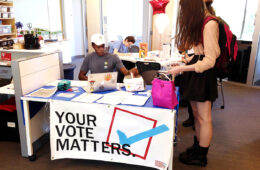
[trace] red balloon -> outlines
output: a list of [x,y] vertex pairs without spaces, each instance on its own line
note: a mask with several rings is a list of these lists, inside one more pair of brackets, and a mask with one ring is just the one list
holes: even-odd
[[153,11],[153,15],[163,13],[165,13],[165,9],[167,5],[169,2],[169,0],[152,0],[148,2],[152,5]]

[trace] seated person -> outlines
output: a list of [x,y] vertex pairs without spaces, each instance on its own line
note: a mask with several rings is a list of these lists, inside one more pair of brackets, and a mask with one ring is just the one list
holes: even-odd
[[129,47],[135,43],[135,38],[133,36],[129,36],[127,37],[122,41],[116,41],[112,43],[111,44],[109,49],[109,53],[112,53],[120,55],[121,56],[128,55],[130,54],[125,54],[129,52],[128,49]]
[[95,52],[88,54],[84,60],[80,69],[79,78],[79,80],[88,80],[88,78],[86,75],[89,71],[92,73],[99,73],[112,72],[116,69],[123,73],[125,75],[129,75],[131,71],[135,76],[139,74],[136,68],[132,68],[131,70],[127,70],[117,55],[105,52],[105,41],[103,35],[99,34],[93,34],[91,38],[92,47],[94,48]]

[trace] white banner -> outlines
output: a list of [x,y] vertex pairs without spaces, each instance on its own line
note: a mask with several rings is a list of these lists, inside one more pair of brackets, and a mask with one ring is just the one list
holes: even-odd
[[167,109],[147,108],[142,107],[124,106],[115,107],[110,105],[98,104],[92,104],[61,101],[52,101],[50,106],[51,110],[50,119],[50,123],[51,159],[71,158],[101,160],[105,161],[118,162],[146,166],[161,169],[166,169],[168,166],[173,148],[174,126],[174,116],[175,112]]

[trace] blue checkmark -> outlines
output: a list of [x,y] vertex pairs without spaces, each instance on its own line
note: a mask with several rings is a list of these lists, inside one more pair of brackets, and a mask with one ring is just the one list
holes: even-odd
[[119,137],[119,141],[121,145],[125,144],[129,144],[130,145],[134,143],[150,137],[160,134],[169,130],[169,128],[164,124],[162,125],[157,127],[143,132],[137,134],[128,138],[127,137],[122,131],[118,130],[117,129],[117,133]]

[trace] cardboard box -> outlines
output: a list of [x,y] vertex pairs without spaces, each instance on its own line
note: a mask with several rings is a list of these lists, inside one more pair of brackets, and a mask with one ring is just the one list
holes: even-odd
[[130,92],[137,91],[141,91],[145,90],[144,81],[142,77],[141,76],[134,78],[132,78],[129,74],[127,77],[126,75],[123,81],[127,92],[128,91]]

